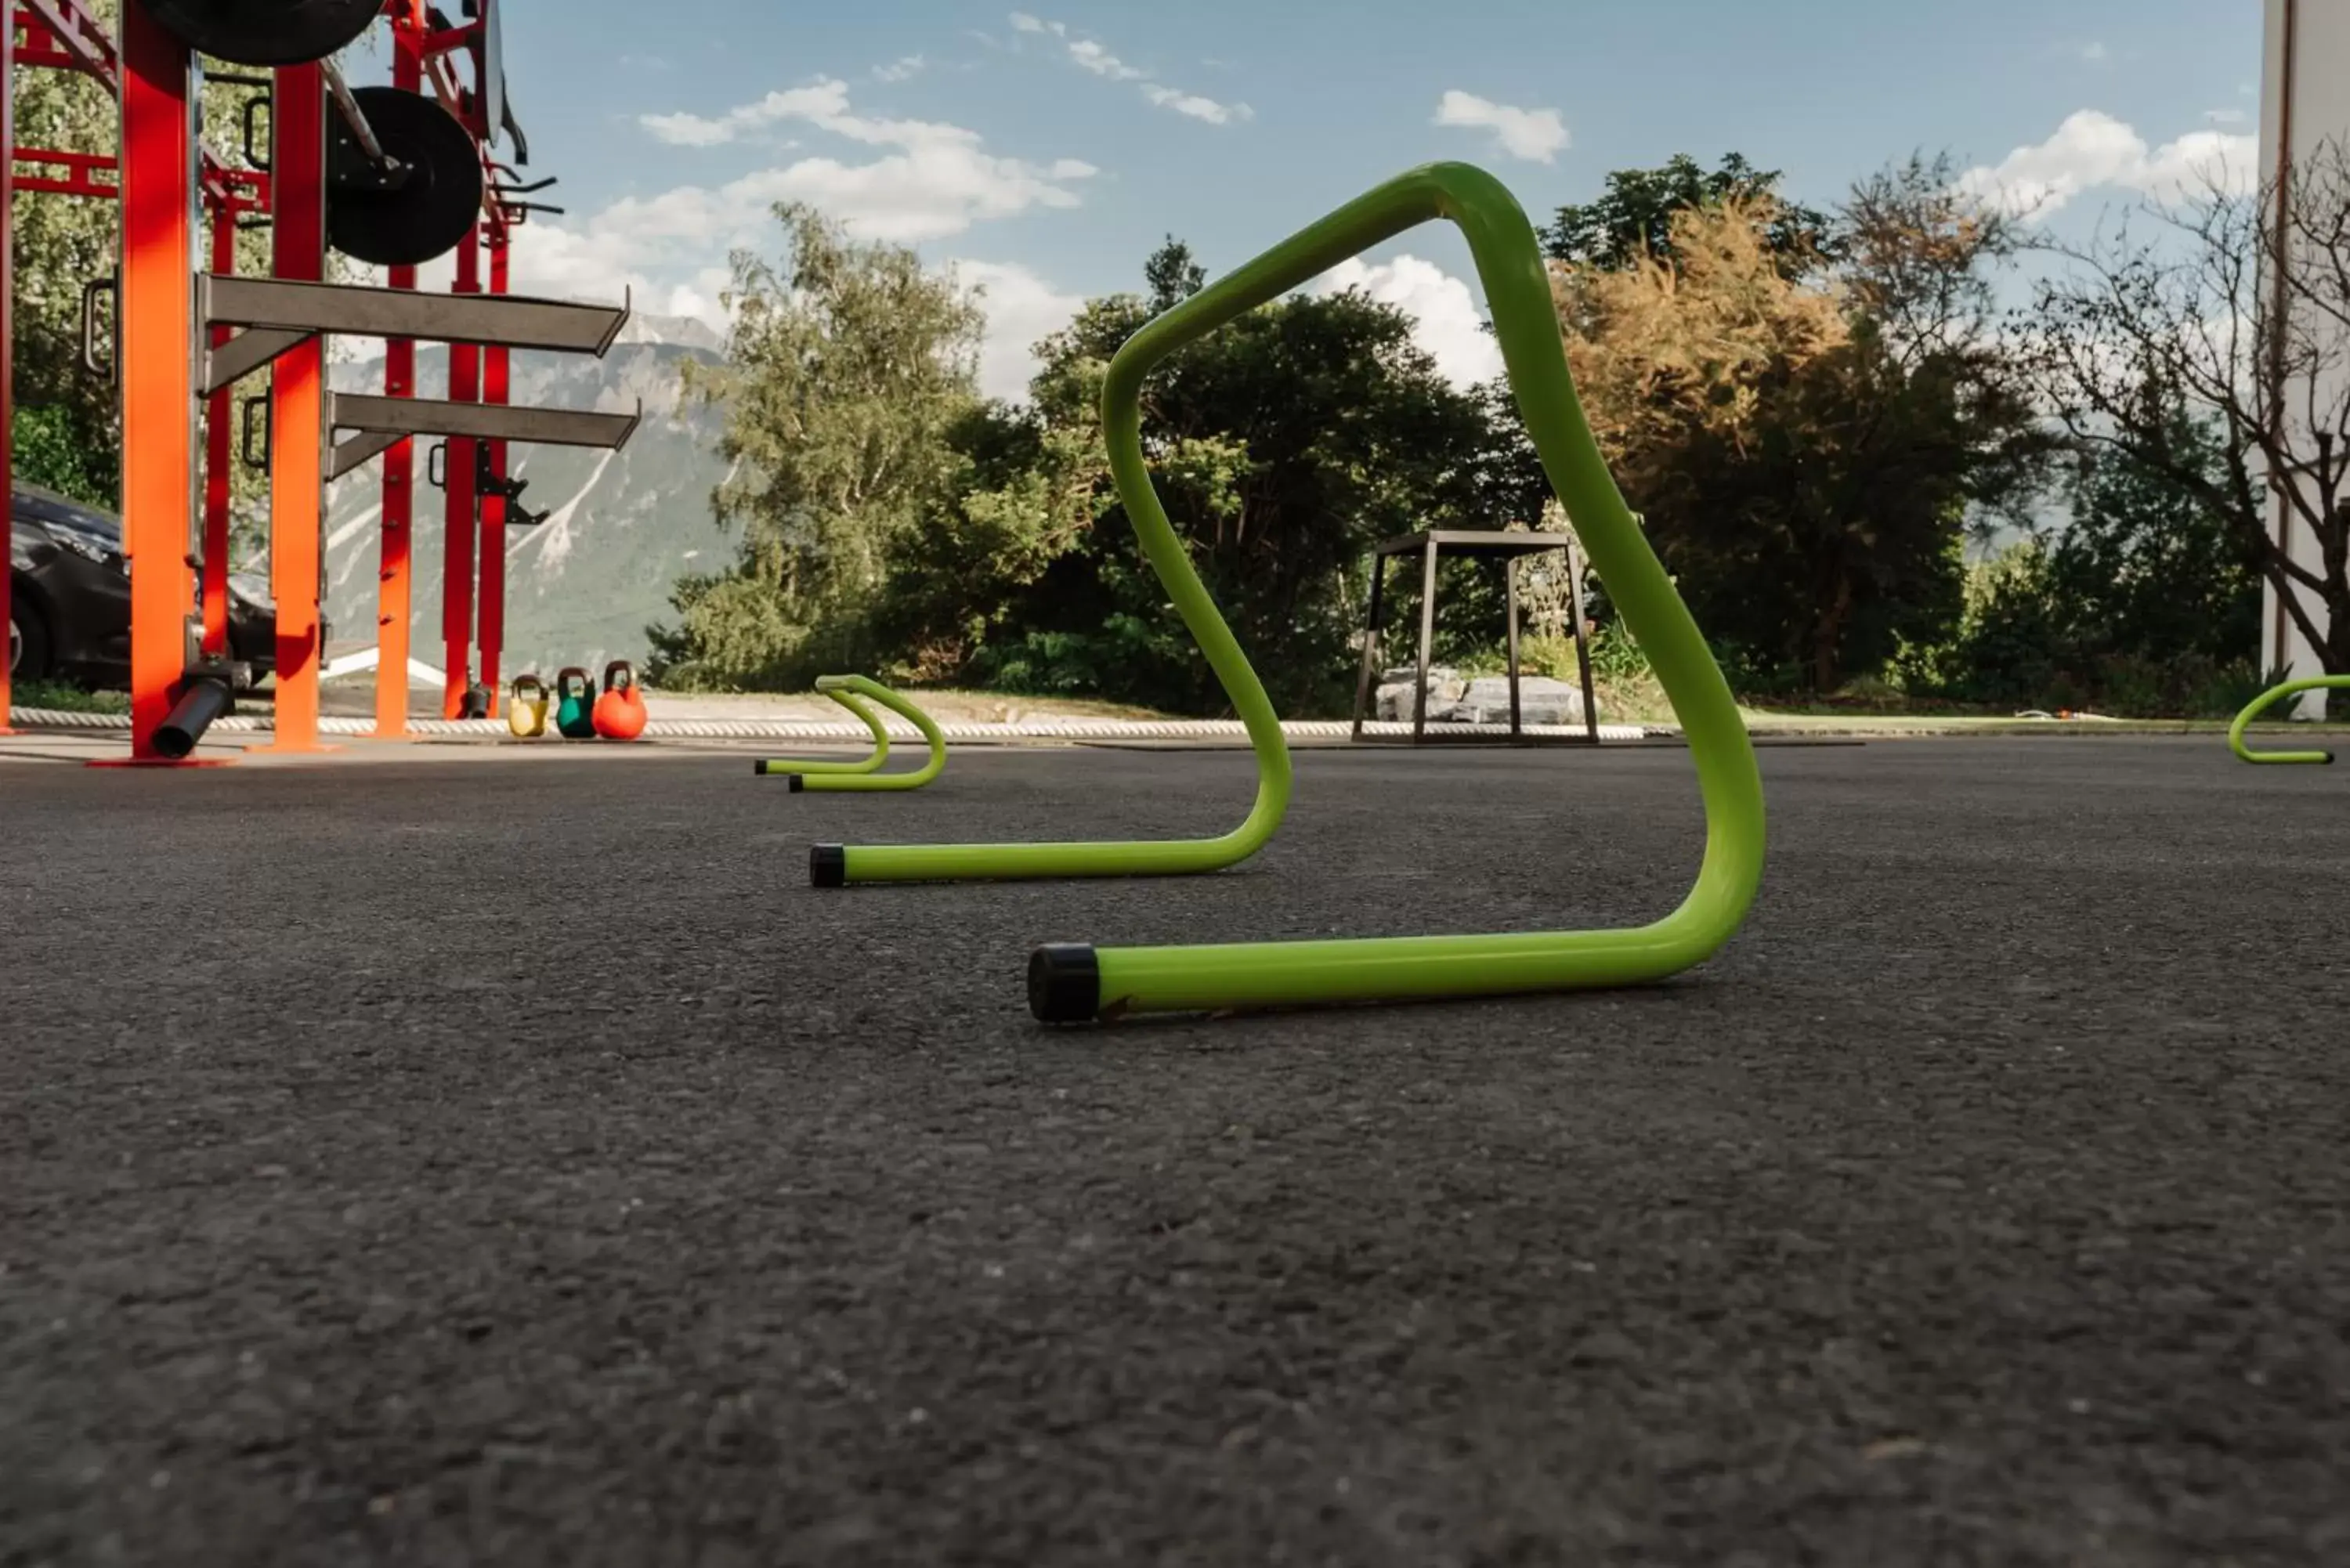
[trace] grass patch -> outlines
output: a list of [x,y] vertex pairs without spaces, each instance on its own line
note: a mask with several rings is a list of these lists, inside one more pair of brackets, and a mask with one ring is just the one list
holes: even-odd
[[11,702],[15,709],[128,715],[130,711],[130,699],[126,691],[91,691],[52,680],[12,682]]

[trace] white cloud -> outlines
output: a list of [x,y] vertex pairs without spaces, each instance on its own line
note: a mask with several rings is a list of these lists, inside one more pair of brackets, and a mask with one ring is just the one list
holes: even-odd
[[966,286],[977,286],[987,319],[978,370],[983,393],[1012,401],[1025,401],[1029,382],[1039,368],[1031,349],[1036,342],[1066,326],[1085,303],[1081,295],[1061,293],[1028,268],[1014,264],[959,260],[951,265],[954,276]]
[[910,119],[876,119],[853,113],[845,82],[828,79],[773,94],[714,118],[688,114],[642,117],[649,130],[675,145],[715,146],[786,120],[802,120],[848,141],[889,150],[886,156],[860,164],[820,155],[752,172],[715,189],[686,184],[650,199],[625,198],[596,216],[588,230],[608,234],[617,247],[721,244],[762,226],[774,202],[805,200],[839,219],[858,237],[908,243],[950,236],[980,222],[1040,207],[1066,209],[1080,204],[1073,184],[1097,173],[1093,165],[1070,157],[1042,164],[991,154],[977,133],[955,125]]
[[2258,164],[2258,142],[2252,135],[2199,130],[2155,149],[2136,185],[2152,195],[2173,198],[2200,192],[2215,182],[2230,193],[2247,193],[2254,185]]
[[1484,317],[1466,283],[1427,260],[1407,254],[1376,265],[1351,256],[1308,285],[1309,291],[1322,295],[1357,287],[1374,300],[1400,307],[1414,319],[1413,341],[1433,358],[1440,371],[1455,385],[1464,389],[1484,382],[1503,372],[1499,343],[1483,329]]
[[2082,192],[2096,187],[2116,187],[2167,198],[2200,189],[2207,180],[2216,180],[2230,192],[2249,189],[2256,166],[2256,142],[2251,135],[2209,130],[2192,131],[2152,149],[2131,126],[2097,109],[2073,112],[2044,141],[2016,148],[1996,166],[1980,166],[1967,171],[1959,182],[1961,191],[2012,211],[2049,214]]
[[2103,64],[2110,58],[2108,47],[2101,41],[2092,41],[2079,48],[2079,57],[2088,64]]
[[1438,126],[1492,130],[1499,148],[1522,160],[1549,163],[1572,140],[1558,110],[1552,109],[1528,109],[1496,103],[1455,88],[1443,94],[1432,122]]
[[[723,337],[730,326],[719,297],[733,282],[729,267],[707,265],[682,272],[673,257],[647,257],[641,249],[615,242],[615,227],[600,213],[585,234],[532,223],[516,232],[513,277],[516,293],[617,304],[626,292],[641,314],[699,320]],[[1061,292],[1034,270],[1017,264],[957,258],[944,263],[937,271],[977,296],[987,320],[980,350],[979,380],[983,394],[1018,403],[1027,399],[1029,382],[1039,369],[1033,346],[1069,324],[1086,302],[1081,294]],[[445,291],[454,270],[448,257],[420,270],[420,287]]]
[[1245,104],[1225,104],[1199,95],[1182,92],[1152,83],[1142,89],[1145,97],[1156,106],[1171,109],[1176,112],[1213,124],[1221,125],[1252,118],[1253,110]]
[[1070,57],[1084,69],[1115,80],[1141,80],[1147,73],[1125,64],[1098,43],[1089,40],[1070,40],[1066,47]]
[[2245,110],[2235,107],[2204,110],[2204,118],[2212,123],[2229,125],[2244,123],[2249,118]]
[[755,103],[737,107],[714,119],[686,112],[639,116],[639,122],[660,140],[674,145],[702,147],[722,145],[787,119],[801,119],[818,124],[847,115],[848,91],[846,82],[827,78],[810,86],[770,93]]
[[872,75],[879,80],[885,83],[899,83],[910,79],[925,68],[927,62],[923,56],[917,54],[903,57],[886,65],[873,67]]
[[1015,11],[1009,19],[1016,32],[1060,38],[1070,60],[1081,68],[1111,80],[1137,83],[1143,97],[1151,104],[1210,124],[1225,125],[1253,119],[1253,111],[1246,103],[1227,103],[1156,82],[1149,72],[1125,62],[1098,41],[1071,36],[1066,24]]
[[[774,250],[773,206],[779,202],[803,201],[839,221],[858,238],[907,244],[949,238],[987,221],[1040,209],[1066,210],[1081,204],[1078,185],[1098,171],[1075,157],[1042,163],[994,155],[976,132],[946,123],[872,119],[853,113],[846,83],[827,80],[764,98],[719,115],[648,117],[647,128],[674,144],[718,146],[788,120],[804,121],[879,156],[809,156],[753,171],[720,185],[683,184],[650,196],[622,198],[583,218],[527,223],[516,232],[513,284],[517,292],[560,297],[617,301],[625,289],[649,313],[691,317],[724,329],[717,296],[730,283],[729,253],[738,248]],[[1006,292],[1030,306],[1036,296],[1007,275]],[[446,263],[426,280],[425,286],[446,286]]]

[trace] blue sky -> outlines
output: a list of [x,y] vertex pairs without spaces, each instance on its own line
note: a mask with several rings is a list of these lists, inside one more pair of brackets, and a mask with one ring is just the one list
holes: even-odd
[[[730,244],[774,245],[764,211],[777,196],[804,196],[872,235],[907,241],[990,293],[989,389],[1012,392],[1025,375],[1024,346],[1088,295],[1137,287],[1141,261],[1165,232],[1183,236],[1212,270],[1233,265],[1383,178],[1430,158],[1462,158],[1492,168],[1536,216],[1595,192],[1606,172],[1687,151],[1708,163],[1732,148],[1783,171],[1794,194],[1828,202],[1866,170],[1912,149],[1948,149],[1975,166],[1984,190],[2050,193],[2071,224],[2210,155],[2241,161],[2257,117],[2260,0],[1983,0],[1960,6],[1903,0],[1451,0],[1448,5],[1211,0],[1153,7],[1056,0],[1027,9],[935,0],[800,6],[763,0],[687,0],[660,8],[608,0],[505,0],[509,83],[534,147],[533,173],[558,173],[566,218],[535,222],[517,254],[518,287],[592,297],[633,285],[641,309],[712,317]],[[1450,231],[1430,226],[1384,247],[1346,275],[1415,311],[1430,346],[1463,378],[1482,368],[1466,253]]]

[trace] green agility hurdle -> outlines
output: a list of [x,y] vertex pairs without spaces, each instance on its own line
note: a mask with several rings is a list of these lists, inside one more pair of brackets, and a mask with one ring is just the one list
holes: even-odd
[[2244,708],[2231,722],[2228,737],[2230,749],[2239,759],[2249,763],[2272,764],[2332,764],[2334,753],[2327,750],[2254,752],[2245,743],[2245,730],[2258,714],[2284,699],[2314,689],[2350,690],[2350,676],[2323,676],[2287,681],[2262,694]]
[[1498,180],[1470,165],[1440,162],[1409,171],[1351,202],[1153,319],[1122,347],[1107,372],[1101,410],[1114,482],[1143,550],[1245,724],[1259,767],[1257,799],[1246,820],[1219,839],[1170,842],[918,846],[815,846],[810,872],[819,887],[858,882],[1169,874],[1213,870],[1245,858],[1272,836],[1291,798],[1291,760],[1266,694],[1189,561],[1152,488],[1140,442],[1139,392],[1148,371],[1178,349],[1363,250],[1429,220],[1447,218],[1463,232],[1483,286],[1513,389],[1544,468],[1627,629],[1646,652],[1679,717],[1698,772],[1709,836],[1696,884],[1676,910],[1648,926],[1614,930],[1138,948],[1051,944],[1033,953],[1027,978],[1032,1012],[1045,1022],[1080,1022],[1139,1012],[1314,1004],[1631,985],[1667,977],[1710,957],[1738,929],[1759,886],[1764,843],[1764,805],[1753,752],[1724,677],[1610,476],[1573,388],[1541,253],[1522,208]]
[[[859,718],[873,734],[874,751],[856,763],[810,759],[762,759],[754,768],[757,774],[789,774],[791,792],[835,793],[905,791],[922,788],[940,775],[946,762],[945,738],[929,715],[909,700],[864,676],[819,676],[814,688]],[[905,774],[882,774],[878,772],[889,757],[889,742],[883,722],[864,699],[881,703],[914,724],[928,742],[928,758],[922,768]]]

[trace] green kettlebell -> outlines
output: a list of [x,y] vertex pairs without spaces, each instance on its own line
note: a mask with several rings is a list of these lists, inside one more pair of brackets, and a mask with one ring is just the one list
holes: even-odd
[[567,667],[558,672],[556,686],[558,699],[556,711],[556,728],[562,736],[572,739],[594,738],[593,711],[598,693],[594,680],[587,669]]

